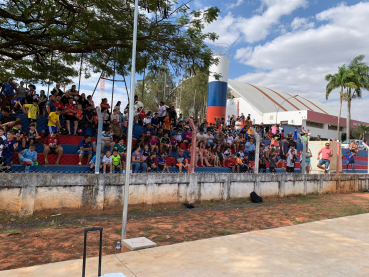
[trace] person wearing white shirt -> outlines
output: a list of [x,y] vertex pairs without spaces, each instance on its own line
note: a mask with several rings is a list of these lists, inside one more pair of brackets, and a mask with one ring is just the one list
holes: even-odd
[[164,102],[160,102],[158,110],[158,116],[161,122],[162,123],[163,123],[166,116],[167,111],[166,110],[166,106],[165,108]]
[[280,134],[283,130],[282,124],[280,124],[279,127],[279,132]]
[[225,139],[227,143],[228,144],[232,144],[234,140],[233,136],[232,136],[230,132]]
[[205,142],[206,144],[206,134],[205,136],[204,131],[201,129],[199,133],[197,133],[196,138],[197,136],[197,140],[200,146],[198,147],[201,147],[202,143],[204,143]]
[[206,143],[206,144],[211,146],[215,146],[217,144],[215,143],[214,142],[214,136],[212,135],[210,130],[209,129],[205,135]]
[[230,117],[229,114],[226,120],[226,126],[230,126],[230,120],[231,122]]
[[103,171],[104,175],[106,172],[106,168],[109,167],[110,171],[110,173],[114,173],[112,171],[112,161],[111,152],[109,151],[108,150],[102,159]]
[[151,119],[149,114],[146,114],[146,115],[143,121],[144,125],[151,124]]

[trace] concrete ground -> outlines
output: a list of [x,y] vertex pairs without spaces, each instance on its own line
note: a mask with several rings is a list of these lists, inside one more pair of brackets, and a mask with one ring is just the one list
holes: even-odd
[[[292,276],[369,276],[369,214],[359,215],[315,222],[286,227],[220,237],[160,247],[103,257],[102,274],[120,272],[128,277],[137,276],[163,277],[168,276],[199,276],[203,277],[210,276]],[[13,277],[17,276],[28,277],[54,277],[81,276],[82,260],[67,261],[0,272],[0,277]],[[97,276],[97,258],[89,258],[87,264],[88,268],[86,276]]]

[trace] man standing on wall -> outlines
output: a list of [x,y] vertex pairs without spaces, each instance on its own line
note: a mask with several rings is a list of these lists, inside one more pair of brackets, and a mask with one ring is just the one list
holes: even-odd
[[[318,157],[316,158],[320,161],[319,162],[317,166],[319,168],[325,170],[325,174],[329,172],[329,167],[331,159],[332,156],[333,158],[333,151],[330,147],[330,145],[328,141],[325,145],[325,147],[321,149],[318,153]],[[322,154],[322,159],[320,159],[320,154]],[[325,165],[325,167],[322,166]]]

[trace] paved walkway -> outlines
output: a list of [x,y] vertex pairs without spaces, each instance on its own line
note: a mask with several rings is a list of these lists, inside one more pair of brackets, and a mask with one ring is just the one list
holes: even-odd
[[[359,215],[292,226],[214,238],[160,247],[133,252],[104,256],[102,269],[103,273],[123,272],[127,277],[138,276],[158,277],[217,276],[309,276],[369,276],[369,214]],[[73,260],[0,272],[0,277],[13,277],[17,276],[28,277],[33,276],[42,277],[54,277],[81,276],[81,270],[82,260]],[[88,260],[88,269],[87,276],[97,276],[97,258],[92,258]]]

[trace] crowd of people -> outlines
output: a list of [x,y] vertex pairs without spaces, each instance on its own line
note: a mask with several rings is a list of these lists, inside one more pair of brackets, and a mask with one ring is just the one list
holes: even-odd
[[[233,172],[252,173],[254,169],[256,135],[270,143],[261,142],[259,154],[259,169],[266,173],[269,164],[269,172],[275,173],[279,164],[288,172],[293,172],[299,156],[296,149],[298,138],[298,128],[286,135],[282,125],[264,126],[264,124],[254,125],[250,115],[246,116],[242,113],[239,117],[233,116],[214,117],[215,123],[201,122],[195,119],[187,118],[177,112],[174,105],[166,106],[164,102],[160,102],[157,111],[146,111],[136,95],[135,106],[134,127],[139,126],[142,132],[134,142],[130,170],[135,173],[142,172],[169,172],[168,159],[175,158],[170,165],[178,168],[179,172],[190,169],[190,159],[195,158],[195,166],[204,167],[229,167]],[[10,173],[15,149],[21,146],[22,150],[19,154],[19,159],[26,167],[26,173],[31,165],[37,165],[37,154],[34,145],[42,140],[37,130],[37,122],[40,115],[47,119],[47,129],[44,133],[43,145],[44,163],[49,165],[48,154],[57,154],[56,166],[58,165],[64,151],[58,135],[85,136],[78,146],[79,165],[82,165],[84,155],[92,173],[98,156],[102,173],[125,172],[127,152],[126,148],[129,105],[122,110],[120,101],[112,108],[106,99],[102,99],[100,106],[102,113],[103,129],[101,147],[101,153],[97,153],[98,145],[91,140],[97,132],[98,118],[93,100],[91,95],[80,94],[75,85],[65,92],[61,90],[58,83],[47,98],[42,90],[38,96],[35,85],[30,84],[27,89],[22,81],[17,87],[12,78],[1,86],[2,100],[2,116],[0,120],[0,152],[2,149],[2,170]],[[23,131],[20,119],[15,116],[17,112],[27,113],[30,128]],[[311,137],[311,133],[303,127],[300,132],[303,141],[307,143]],[[189,124],[192,119],[196,133],[196,145],[193,145],[193,127]],[[308,165],[312,156],[309,148],[305,158]],[[92,135],[85,132],[88,128],[92,131]],[[190,155],[194,147],[195,157]]]

